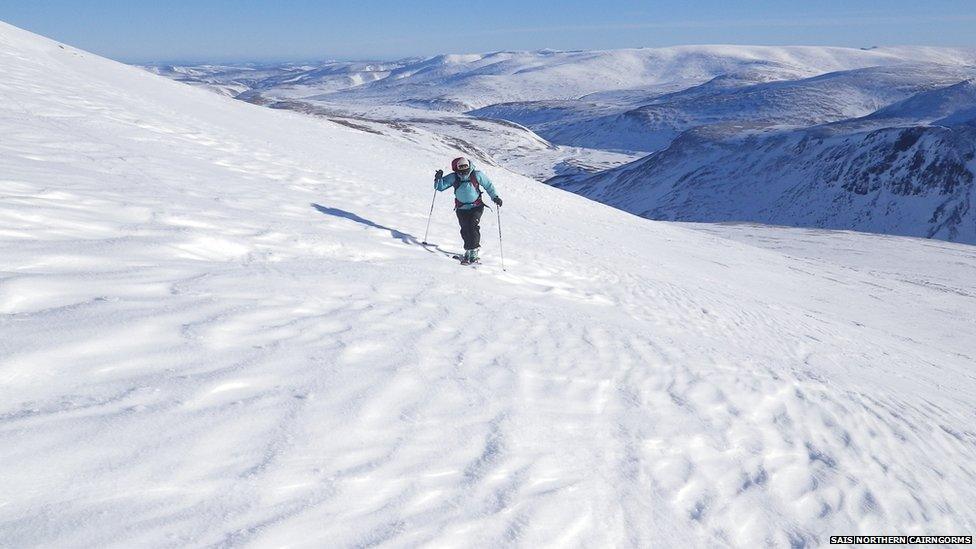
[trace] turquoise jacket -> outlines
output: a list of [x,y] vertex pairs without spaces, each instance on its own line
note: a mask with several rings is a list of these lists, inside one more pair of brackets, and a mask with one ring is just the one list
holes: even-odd
[[439,179],[435,179],[434,186],[437,191],[443,191],[454,186],[456,180],[460,179],[460,183],[455,191],[455,199],[462,203],[457,209],[471,209],[475,207],[474,203],[479,197],[470,180],[473,173],[477,179],[481,189],[493,199],[498,196],[493,184],[484,172],[476,171],[476,167],[473,162],[469,161],[471,168],[468,176],[462,177],[453,172]]

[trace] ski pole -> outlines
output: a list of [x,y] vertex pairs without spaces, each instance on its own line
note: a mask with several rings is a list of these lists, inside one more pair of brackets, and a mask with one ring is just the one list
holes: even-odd
[[427,238],[432,215],[437,194],[437,189],[435,188],[432,200],[430,211],[428,218],[427,226],[425,230],[424,237],[422,243],[424,245],[428,245]]
[[505,271],[504,261],[504,257],[502,243],[502,237],[500,216],[500,212],[501,208],[499,206],[496,210],[498,226],[499,240],[499,249],[501,264],[503,271]]

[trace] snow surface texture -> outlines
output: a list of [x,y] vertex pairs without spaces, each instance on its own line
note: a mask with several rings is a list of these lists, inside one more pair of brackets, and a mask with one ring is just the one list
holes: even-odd
[[976,252],[967,245],[890,237],[780,230],[745,236],[645,220],[493,167],[490,173],[502,195],[507,272],[500,268],[494,214],[484,217],[484,265],[471,270],[446,257],[459,242],[448,198],[439,196],[427,248],[419,244],[431,200],[431,172],[455,153],[438,142],[412,143],[299,114],[260,108],[171,82],[0,24],[0,159],[0,544],[11,547],[362,546],[816,546],[841,533],[972,533],[976,528],[976,437],[973,408],[976,306]]

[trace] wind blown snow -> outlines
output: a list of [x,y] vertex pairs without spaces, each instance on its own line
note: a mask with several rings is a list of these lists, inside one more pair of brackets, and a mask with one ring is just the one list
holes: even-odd
[[[973,393],[976,388],[976,250],[971,246],[840,232],[776,231],[751,237],[641,219],[499,169],[490,172],[506,205],[484,217],[484,266],[467,270],[448,257],[459,241],[448,198],[438,196],[428,247],[420,244],[429,206],[432,172],[454,153],[439,142],[414,143],[225,98],[93,56],[0,23],[0,373],[0,545],[12,547],[395,546],[816,546],[832,535],[856,533],[955,534],[976,531],[976,437]],[[501,270],[496,236],[502,222],[507,271]]]

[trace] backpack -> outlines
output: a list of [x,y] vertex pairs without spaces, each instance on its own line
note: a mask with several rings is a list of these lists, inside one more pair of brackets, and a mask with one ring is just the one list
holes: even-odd
[[459,201],[456,196],[456,192],[461,184],[462,182],[459,175],[455,172],[455,179],[453,185],[455,192],[455,210],[459,209],[462,206],[472,205],[479,206],[483,206],[485,205],[481,198],[483,194],[478,177],[478,171],[472,170],[469,176],[470,183],[478,193],[478,198],[473,202],[468,203]]

